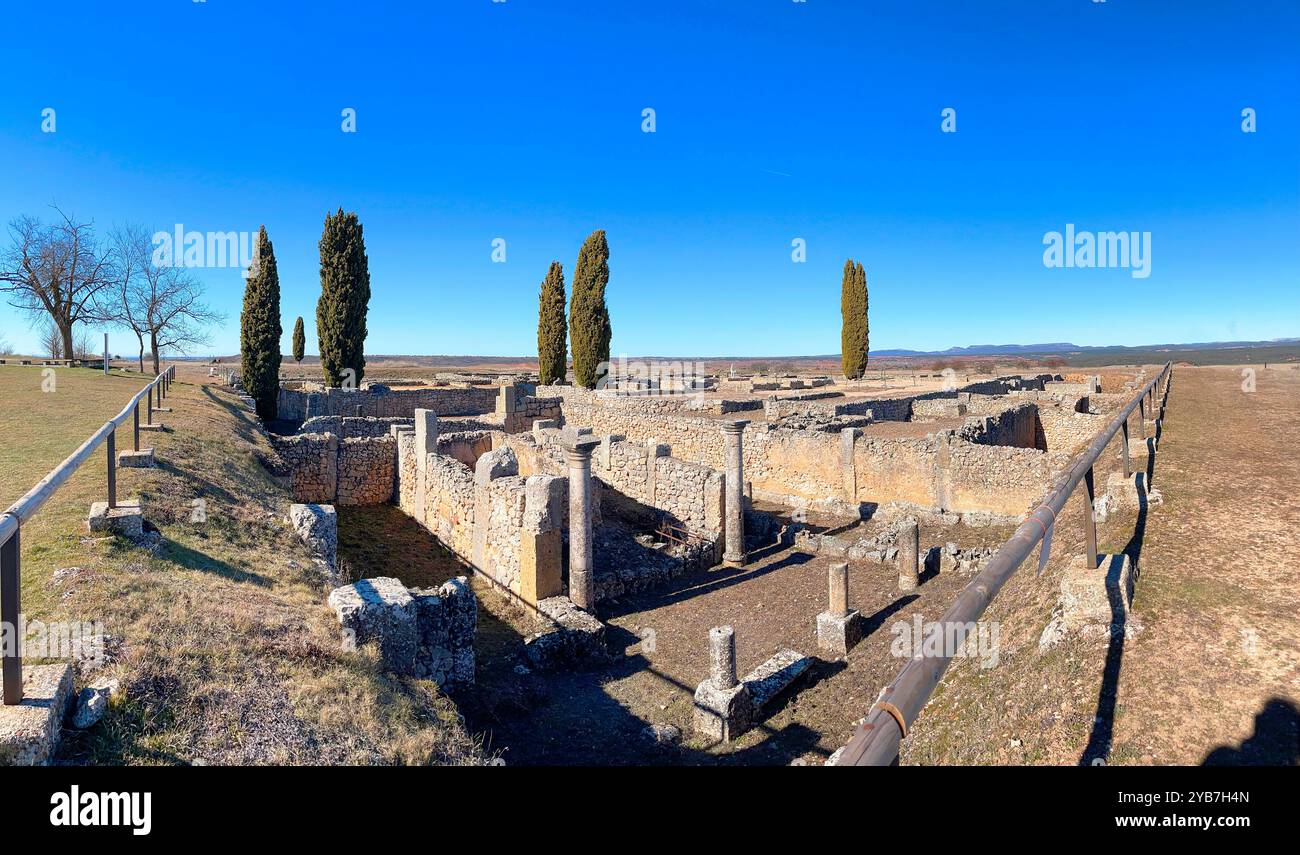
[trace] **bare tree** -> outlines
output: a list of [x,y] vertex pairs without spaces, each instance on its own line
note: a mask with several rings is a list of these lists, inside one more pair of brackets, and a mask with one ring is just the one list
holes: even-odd
[[73,329],[75,323],[101,319],[96,297],[112,281],[112,264],[96,240],[92,224],[79,222],[56,207],[60,219],[47,225],[32,217],[22,216],[9,223],[12,244],[0,257],[0,291],[9,295],[9,304],[38,319],[47,316],[60,337],[59,349],[63,356],[74,352]]
[[46,320],[43,324],[40,336],[40,341],[43,348],[48,354],[51,359],[63,358],[65,352],[63,348],[63,338],[59,329],[52,321]]
[[146,347],[151,355],[155,375],[160,371],[160,354],[164,351],[188,352],[191,347],[208,343],[207,327],[222,321],[225,317],[202,301],[202,286],[186,268],[174,266],[158,266],[153,263],[152,233],[140,226],[128,226],[113,230],[111,237],[114,272],[111,301],[105,299],[107,317],[114,323],[132,331],[138,339],[140,368],[143,373],[143,360]]
[[0,355],[11,355],[13,352],[13,346],[6,340],[0,337]]

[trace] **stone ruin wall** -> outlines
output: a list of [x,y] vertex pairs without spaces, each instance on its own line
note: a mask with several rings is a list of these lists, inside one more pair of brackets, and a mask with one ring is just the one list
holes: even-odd
[[363,416],[387,418],[412,418],[416,409],[428,409],[440,416],[480,415],[494,411],[499,393],[498,387],[486,386],[462,388],[435,387],[424,389],[403,389],[393,390],[379,386],[363,390],[330,389],[315,391],[281,388],[277,400],[278,418],[300,422],[316,416],[356,416],[359,405]]
[[335,433],[306,433],[288,437],[271,436],[271,443],[288,470],[289,488],[296,502],[348,505],[380,504],[392,499],[396,446],[391,436],[340,438]]
[[346,416],[316,416],[304,421],[297,433],[332,433],[344,439],[353,438],[368,438],[388,436],[394,424],[411,426],[412,418],[383,417],[383,418]]
[[[597,506],[603,509],[606,504],[632,519],[655,521],[661,516],[721,549],[723,529],[724,474],[712,468],[671,456],[666,444],[635,444],[616,435],[603,435],[592,456],[592,476],[599,488]],[[562,453],[563,431],[553,428],[538,428],[534,433],[502,437],[518,454],[522,473],[526,460],[552,474],[568,474]]]
[[[788,504],[905,502],[932,509],[1020,516],[1050,485],[1053,462],[1062,458],[1035,448],[1036,407],[1028,405],[1001,407],[1011,414],[985,423],[972,434],[979,443],[956,438],[873,438],[854,430],[850,454],[845,451],[844,433],[782,429],[758,421],[746,429],[743,440],[745,475],[753,496]],[[725,440],[719,420],[657,412],[638,412],[624,400],[612,407],[586,393],[565,395],[565,424],[592,428],[596,436],[613,434],[642,445],[666,444],[674,458],[724,471]],[[1000,438],[1028,446],[1010,448],[992,443]],[[991,381],[983,388],[1002,388],[1002,381]],[[1000,471],[1009,466],[1017,472]]]

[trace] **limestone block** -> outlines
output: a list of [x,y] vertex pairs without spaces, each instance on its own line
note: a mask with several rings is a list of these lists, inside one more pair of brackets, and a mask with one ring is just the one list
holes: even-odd
[[719,689],[709,678],[700,683],[694,695],[693,718],[693,729],[701,735],[716,742],[729,742],[739,737],[751,726],[754,716],[754,706],[746,683],[740,682],[728,689]]
[[537,605],[537,620],[542,630],[524,640],[524,655],[534,667],[542,671],[602,664],[609,660],[605,645],[605,625],[588,613],[580,609],[567,597],[558,596],[540,600]]
[[485,485],[492,480],[498,478],[518,475],[518,460],[513,450],[506,446],[486,453],[479,457],[476,463],[474,480],[476,485]]
[[396,673],[409,675],[415,672],[416,655],[419,642],[419,630],[415,603],[408,590],[398,579],[390,577],[375,577],[337,588],[329,594],[328,601],[344,630],[344,648],[353,650],[366,643],[375,642],[378,646],[385,669]]
[[812,658],[790,649],[782,649],[745,676],[741,682],[748,689],[755,711],[760,711],[810,669],[813,663]]
[[1086,569],[1083,556],[1077,556],[1065,571],[1061,583],[1062,619],[1066,630],[1076,630],[1086,625],[1123,623],[1129,615],[1134,590],[1135,574],[1128,555],[1099,555],[1099,567],[1094,570]]
[[817,637],[819,649],[836,657],[847,656],[848,652],[862,639],[862,621],[860,613],[856,610],[850,610],[846,615],[837,615],[830,612],[824,612],[817,615]]
[[66,663],[23,666],[23,700],[18,705],[0,706],[0,765],[44,765],[48,763],[58,744],[63,718],[72,694],[73,682],[71,666]]
[[111,532],[133,539],[143,538],[143,517],[141,508],[138,502],[120,502],[116,508],[110,509],[106,500],[92,503],[87,523],[91,532]]
[[331,573],[331,579],[337,570],[337,516],[334,506],[326,504],[291,504],[289,512],[289,520],[298,536],[308,547],[314,556],[325,562]]
[[127,468],[151,468],[155,466],[154,448],[145,448],[138,451],[127,450],[118,453],[117,466]]

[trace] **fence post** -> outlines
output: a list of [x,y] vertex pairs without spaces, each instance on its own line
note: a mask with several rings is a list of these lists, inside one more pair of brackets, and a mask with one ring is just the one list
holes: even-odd
[[151,383],[148,387],[147,419],[146,423],[152,426],[153,422],[152,418],[153,414],[153,386]]
[[1124,473],[1125,479],[1132,475],[1130,464],[1129,447],[1129,429],[1128,420],[1126,417],[1122,426],[1122,449]]
[[8,630],[14,647],[4,649],[0,671],[3,676],[3,703],[8,706],[20,703],[23,697],[22,674],[22,662],[19,649],[20,640],[17,636],[20,611],[20,530],[15,530],[10,539],[0,546],[0,621]]
[[138,399],[133,407],[133,451],[139,452],[139,444],[140,431],[139,426],[139,409]]
[[1147,397],[1145,394],[1141,399],[1139,404],[1140,418],[1140,438],[1145,439],[1146,437],[1146,430],[1145,426],[1146,418],[1146,401]]
[[115,449],[115,429],[107,436],[106,446],[107,452],[108,508],[114,510],[117,506],[116,496]]
[[1089,570],[1097,570],[1097,537],[1095,513],[1095,495],[1094,472],[1093,467],[1089,467],[1084,478],[1086,497],[1087,501],[1085,526],[1086,540],[1085,567]]

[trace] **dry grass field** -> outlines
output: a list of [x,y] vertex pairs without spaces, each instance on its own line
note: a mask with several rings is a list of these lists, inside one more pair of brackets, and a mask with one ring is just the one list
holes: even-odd
[[[152,470],[119,470],[119,498],[141,498],[147,520],[162,534],[154,550],[114,537],[90,537],[84,524],[88,506],[104,496],[104,467],[87,463],[22,532],[23,607],[28,619],[102,621],[106,632],[122,640],[122,650],[106,676],[118,677],[123,690],[99,726],[84,733],[70,732],[61,743],[59,762],[170,764],[205,763],[480,763],[479,747],[464,729],[455,707],[432,683],[397,679],[380,671],[371,655],[340,652],[338,627],[304,548],[283,521],[290,499],[257,462],[269,447],[249,417],[226,394],[184,382],[175,384],[165,433],[147,434],[161,465]],[[40,392],[41,369],[8,367],[0,371],[0,398],[11,404],[2,415],[4,497],[16,498],[120,408],[141,385],[139,380],[59,368],[56,392]],[[204,520],[194,515],[194,500],[204,502]],[[129,433],[123,432],[120,447],[129,447]]]

